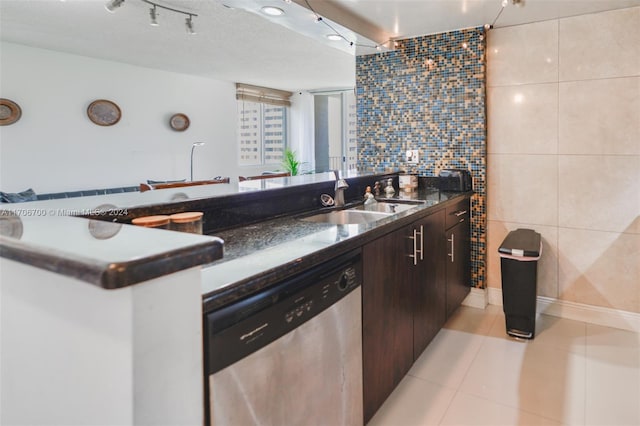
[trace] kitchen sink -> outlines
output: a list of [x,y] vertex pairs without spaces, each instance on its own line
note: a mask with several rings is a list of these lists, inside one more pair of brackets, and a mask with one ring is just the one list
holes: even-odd
[[417,203],[400,203],[378,202],[371,205],[361,204],[347,209],[330,211],[317,214],[303,218],[300,220],[318,223],[343,224],[363,224],[375,222],[389,216],[415,207]]
[[300,219],[300,220],[318,223],[343,224],[363,224],[375,222],[391,215],[393,213],[388,213],[373,211],[365,211],[353,209],[348,209],[342,210],[321,213]]
[[387,213],[393,214],[401,212],[415,207],[415,206],[424,203],[408,203],[386,202],[380,202],[380,201],[373,204],[367,205],[361,204],[352,208],[349,210],[369,211]]

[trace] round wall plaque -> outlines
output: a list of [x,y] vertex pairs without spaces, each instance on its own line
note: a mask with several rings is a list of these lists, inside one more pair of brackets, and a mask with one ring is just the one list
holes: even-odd
[[91,121],[96,124],[102,126],[110,126],[115,124],[121,119],[121,109],[113,102],[108,100],[100,99],[92,102],[87,109],[87,114]]
[[184,114],[180,113],[177,113],[172,116],[170,120],[170,125],[174,130],[178,131],[182,131],[186,130],[189,126],[190,125],[190,121],[188,117]]
[[0,125],[4,126],[12,124],[16,122],[20,119],[21,115],[21,109],[18,104],[8,99],[0,98]]

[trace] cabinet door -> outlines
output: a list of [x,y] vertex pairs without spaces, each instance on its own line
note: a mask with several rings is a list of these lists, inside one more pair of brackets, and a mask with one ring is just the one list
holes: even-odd
[[468,221],[464,221],[446,231],[448,250],[446,262],[447,285],[446,292],[447,319],[454,312],[464,299],[470,293],[470,230]]
[[414,341],[414,360],[418,358],[446,321],[445,301],[446,293],[446,267],[443,255],[446,249],[444,235],[445,211],[441,210],[416,223],[415,227],[422,230],[422,260],[410,269],[411,282],[413,287],[414,315],[414,325],[413,329]]
[[408,268],[412,261],[408,256],[407,250],[411,242],[407,238],[407,231],[405,227],[363,246],[363,283],[362,287],[363,309],[363,369],[364,413],[365,423],[369,420],[408,371],[413,363],[413,308],[411,286],[408,280]]

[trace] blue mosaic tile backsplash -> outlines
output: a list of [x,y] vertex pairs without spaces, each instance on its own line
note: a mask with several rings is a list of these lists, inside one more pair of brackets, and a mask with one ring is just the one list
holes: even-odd
[[[482,27],[396,41],[397,47],[395,51],[356,57],[356,82],[358,125],[358,168],[368,172],[384,172],[402,170],[422,176],[437,176],[440,170],[446,168],[463,168],[471,171],[475,194],[472,200],[472,284],[480,289],[485,287],[486,225],[485,191],[486,175],[486,148],[485,33]],[[408,164],[405,160],[405,152],[410,149],[419,149],[419,164]]]

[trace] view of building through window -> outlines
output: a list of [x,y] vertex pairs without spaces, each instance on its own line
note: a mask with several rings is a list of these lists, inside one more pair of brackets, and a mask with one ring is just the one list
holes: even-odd
[[356,170],[357,166],[357,105],[355,93],[352,91],[343,93],[343,103],[345,110],[346,121],[345,142],[345,152],[346,162],[345,166],[346,170]]
[[239,165],[245,165],[280,164],[286,147],[287,107],[283,106],[278,106],[257,102],[251,102],[239,100],[238,105]]

